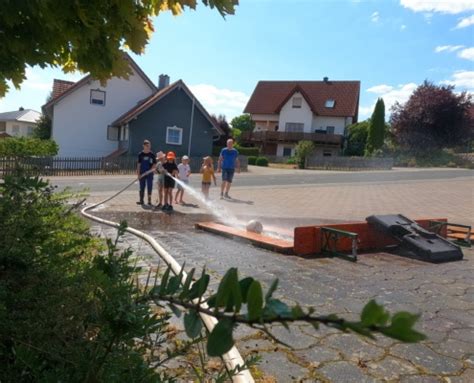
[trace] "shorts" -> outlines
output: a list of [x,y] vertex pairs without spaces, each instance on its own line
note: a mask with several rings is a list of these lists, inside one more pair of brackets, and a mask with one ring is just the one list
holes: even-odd
[[164,176],[165,178],[164,174],[159,174],[157,178],[157,183],[159,187],[163,187],[164,185]]
[[[177,185],[177,189],[180,190],[184,190],[184,189],[180,184],[179,182]],[[183,183],[188,185],[189,184],[189,180],[181,180],[182,183],[183,181]]]
[[233,177],[234,177],[235,169],[222,169],[222,181],[232,183]]
[[164,181],[164,188],[169,188],[173,189],[175,185],[175,180],[172,178],[168,176],[165,176]]

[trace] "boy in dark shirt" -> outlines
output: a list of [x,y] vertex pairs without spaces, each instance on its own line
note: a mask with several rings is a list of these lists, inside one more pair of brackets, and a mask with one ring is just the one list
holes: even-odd
[[148,196],[148,205],[152,205],[151,198],[152,194],[153,180],[153,171],[141,178],[141,175],[152,169],[156,168],[156,159],[155,155],[151,150],[151,146],[150,141],[146,140],[143,143],[143,151],[139,153],[138,157],[137,166],[137,176],[139,179],[140,186],[139,193],[139,201],[136,203],[143,206],[144,202],[145,186],[147,186]]
[[166,154],[167,162],[163,164],[163,168],[167,171],[164,181],[164,205],[162,209],[164,211],[173,211],[172,202],[173,198],[172,191],[175,185],[175,181],[170,175],[174,177],[178,176],[178,168],[175,162],[176,157],[175,153],[170,151]]

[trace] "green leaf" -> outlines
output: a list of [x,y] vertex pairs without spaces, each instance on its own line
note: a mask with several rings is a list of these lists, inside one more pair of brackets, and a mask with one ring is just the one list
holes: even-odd
[[161,277],[161,282],[159,291],[159,295],[161,296],[165,294],[166,292],[168,280],[170,273],[171,269],[172,268],[168,267],[165,272],[162,278]]
[[173,304],[169,304],[169,306],[173,312],[178,318],[180,317],[182,313],[180,309],[176,306]]
[[190,311],[184,315],[184,325],[186,333],[190,338],[195,338],[199,336],[201,332],[202,326],[202,322],[199,315],[195,310]]
[[305,315],[304,311],[302,309],[299,305],[295,305],[295,306],[291,308],[291,312],[294,319],[297,319]]
[[263,310],[263,297],[261,285],[258,281],[254,280],[250,286],[247,297],[248,317],[249,320],[253,321],[261,318]]
[[239,312],[241,307],[242,299],[240,286],[238,280],[237,268],[230,268],[226,273],[220,282],[216,296],[216,307],[225,307],[225,311],[230,311]]
[[278,299],[271,298],[266,304],[265,309],[265,316],[271,316],[290,317],[291,315],[291,311],[287,304]]
[[243,303],[247,303],[247,296],[249,288],[251,284],[254,280],[252,277],[248,277],[239,281],[239,284]]
[[189,292],[189,290],[192,280],[195,270],[193,267],[187,275],[185,282],[183,286],[183,290],[181,294],[180,293],[180,298],[184,299],[188,296]]
[[406,312],[397,312],[393,317],[390,326],[381,330],[382,333],[392,338],[400,340],[404,342],[412,343],[420,341],[426,339],[425,335],[417,331],[412,328],[418,319],[419,315]]
[[201,277],[193,284],[189,293],[188,297],[189,299],[193,299],[202,297],[208,286],[210,278],[208,274],[205,273],[205,270],[203,270]]
[[389,313],[385,311],[384,307],[376,303],[376,301],[372,299],[365,306],[361,314],[361,324],[366,327],[375,326],[373,325],[383,326],[386,324],[389,318]]
[[209,356],[220,356],[227,352],[231,349],[234,344],[233,337],[232,339],[233,324],[230,319],[221,319],[218,323],[214,328],[210,334],[208,338],[207,347],[207,352]]
[[265,296],[265,301],[268,301],[270,299],[277,288],[279,281],[278,279],[274,279],[270,287]]
[[167,294],[172,295],[177,291],[180,285],[180,283],[181,279],[177,276],[174,276],[169,279],[169,282],[166,290]]

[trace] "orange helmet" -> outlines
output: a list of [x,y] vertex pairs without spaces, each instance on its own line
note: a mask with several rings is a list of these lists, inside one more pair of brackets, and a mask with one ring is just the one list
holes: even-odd
[[166,156],[167,159],[175,159],[176,157],[175,153],[171,151],[169,151]]

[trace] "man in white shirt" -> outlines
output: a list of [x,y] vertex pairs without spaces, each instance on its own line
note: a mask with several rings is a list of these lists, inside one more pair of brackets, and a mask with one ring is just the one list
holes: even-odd
[[[189,163],[189,157],[185,155],[181,158],[181,162],[178,166],[179,175],[178,176],[180,181],[187,185],[188,183],[189,185],[189,177],[191,173],[191,169]],[[183,186],[179,183],[177,183],[177,191],[175,197],[175,204],[183,204],[185,203],[183,199],[184,194],[184,190]]]

